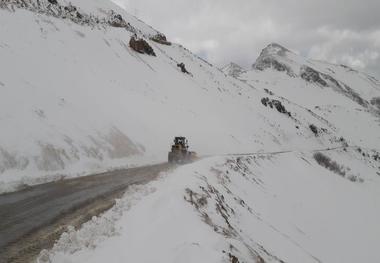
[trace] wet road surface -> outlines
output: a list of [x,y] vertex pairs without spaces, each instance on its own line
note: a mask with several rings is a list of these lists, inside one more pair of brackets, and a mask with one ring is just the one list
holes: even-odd
[[115,171],[94,175],[44,184],[31,187],[21,191],[0,195],[0,262],[23,262],[37,255],[41,249],[46,248],[54,244],[54,240],[65,230],[62,226],[58,231],[57,228],[64,223],[79,225],[95,215],[113,206],[115,198],[120,197],[129,185],[145,183],[156,178],[160,172],[170,169],[170,165],[165,163],[154,165]]

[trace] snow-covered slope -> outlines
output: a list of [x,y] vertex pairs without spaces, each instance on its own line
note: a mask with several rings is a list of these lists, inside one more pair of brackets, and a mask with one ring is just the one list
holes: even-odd
[[[181,167],[174,172],[162,175],[160,179],[147,185],[132,187],[113,209],[87,223],[78,231],[70,227],[51,250],[41,252],[38,263],[89,262],[216,262],[327,262],[380,262],[380,256],[377,249],[380,238],[378,223],[380,219],[380,177],[376,172],[380,163],[365,157],[355,148],[319,152],[339,164],[341,171],[346,171],[344,176],[319,164],[311,152],[301,152],[233,157],[214,157]],[[364,181],[353,179],[359,174]]]
[[[379,220],[380,141],[379,113],[380,82],[372,77],[344,66],[307,59],[277,44],[272,44],[264,49],[251,70],[245,71],[233,65],[220,70],[179,45],[167,42],[164,35],[106,0],[78,0],[71,4],[62,0],[10,0],[0,2],[0,191],[14,190],[27,185],[124,166],[164,161],[172,138],[177,135],[187,136],[193,149],[201,155],[217,155],[180,168],[145,186],[133,186],[113,209],[83,226],[79,231],[71,229],[63,235],[52,250],[41,252],[39,262],[235,262],[378,262]],[[143,38],[152,48],[156,56],[137,53],[130,48],[129,41],[133,35]],[[188,75],[177,65],[182,63],[186,66]]]
[[335,125],[339,132],[344,138],[349,137],[356,145],[378,148],[380,140],[379,125],[380,110],[378,102],[380,95],[380,82],[373,77],[343,65],[336,65],[324,62],[307,59],[292,52],[277,44],[272,44],[264,49],[255,63],[252,70],[238,76],[238,78],[259,88],[265,89],[274,94],[285,98],[319,115]]
[[[308,149],[343,145],[338,139],[343,135],[346,142],[356,144],[363,138],[371,147],[379,134],[375,116],[366,113],[374,107],[370,105],[361,111],[355,110],[352,117],[357,119],[360,125],[370,122],[368,132],[357,135],[357,130],[342,130],[337,128],[334,120],[324,118],[325,111],[308,111],[310,105],[294,103],[272,95],[271,99],[278,99],[287,110],[283,113],[262,105],[261,98],[268,96],[262,88],[274,87],[276,80],[269,74],[267,79],[259,83],[249,81],[245,83],[229,76],[178,44],[167,45],[154,42],[150,38],[163,35],[106,0],[79,0],[72,4],[62,0],[53,5],[47,0],[1,1],[0,16],[0,93],[0,121],[1,125],[0,148],[0,179],[2,191],[27,184],[32,184],[121,166],[165,160],[168,148],[173,136],[182,135],[189,137],[191,145],[199,154],[235,153],[291,149]],[[135,34],[145,38],[156,53],[156,57],[134,52],[128,45],[130,38]],[[378,87],[375,81],[369,82],[363,91],[370,97],[376,95],[370,93],[370,85]],[[339,96],[350,108],[358,104],[346,96]],[[190,74],[183,74],[177,64],[184,63]],[[319,131],[316,137],[309,127],[312,123]],[[345,107],[336,110],[344,114]],[[348,117],[338,121],[345,123]],[[314,93],[306,99],[315,98]]]

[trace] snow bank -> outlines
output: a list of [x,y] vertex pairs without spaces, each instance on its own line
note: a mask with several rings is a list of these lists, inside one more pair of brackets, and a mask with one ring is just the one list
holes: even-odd
[[87,223],[80,230],[69,229],[50,251],[42,251],[38,262],[141,262],[378,262],[380,258],[377,252],[377,245],[380,241],[380,232],[378,226],[380,217],[379,194],[380,176],[376,174],[378,167],[366,165],[371,161],[352,149],[346,152],[332,151],[324,153],[348,168],[365,180],[361,183],[350,181],[319,165],[313,158],[313,153],[290,153],[235,157],[217,157],[205,159],[193,164],[185,165],[160,176],[158,180],[143,186],[132,186],[122,199],[111,210]]

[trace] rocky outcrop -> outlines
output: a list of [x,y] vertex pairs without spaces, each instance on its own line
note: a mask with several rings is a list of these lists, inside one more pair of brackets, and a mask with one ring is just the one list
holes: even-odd
[[284,72],[291,77],[295,77],[297,76],[289,66],[284,63],[278,61],[276,58],[268,56],[268,57],[261,58],[257,60],[255,64],[253,65],[253,69],[263,71],[267,69],[273,69],[280,72]]
[[281,72],[285,72],[289,75],[293,77],[295,76],[295,75],[291,69],[285,64],[278,61],[274,58],[270,57],[265,57],[267,58],[264,58],[254,64],[254,69],[260,70],[262,71],[266,69],[271,68]]
[[344,94],[352,100],[359,104],[360,105],[366,108],[369,106],[369,102],[364,99],[354,90],[348,86],[349,85],[344,84],[345,90],[344,89]]
[[312,83],[316,83],[324,87],[326,87],[328,86],[326,81],[322,78],[322,73],[319,72],[307,66],[302,66],[300,74],[301,78],[308,82]]
[[[317,138],[320,135],[328,133],[328,130],[325,128],[319,128],[315,125],[314,124],[310,124],[309,127],[309,128]],[[341,141],[339,142],[343,142],[345,141]]]
[[127,23],[120,14],[118,14],[113,11],[111,11],[108,18],[108,22],[111,26],[116,27],[127,27],[128,25]]
[[369,106],[369,102],[363,99],[357,92],[347,85],[337,80],[331,76],[327,74],[318,71],[312,68],[307,66],[302,66],[300,74],[301,78],[308,82],[317,84],[323,87],[330,87],[336,91],[340,93],[362,106],[366,108]]
[[286,110],[285,106],[280,102],[282,101],[272,99],[272,100],[267,97],[261,99],[261,103],[266,107],[274,108],[280,113],[288,115],[290,117],[291,117],[291,113],[290,112]]
[[142,54],[146,54],[152,56],[156,56],[156,55],[153,49],[148,43],[148,42],[143,39],[144,38],[139,38],[135,35],[131,37],[129,44],[130,47],[135,51]]
[[17,8],[24,9],[34,12],[63,19],[68,19],[77,24],[84,25],[90,25],[92,26],[101,25],[104,21],[92,15],[86,14],[78,10],[78,8],[70,3],[66,5],[61,4],[55,0],[40,0],[36,1],[32,0],[27,1],[19,0],[11,0],[7,1],[0,1],[0,8],[10,10],[8,11],[13,11]]
[[190,72],[188,72],[184,63],[181,63],[177,64],[177,68],[178,67],[181,69],[182,73],[190,74]]
[[315,136],[318,136],[319,134],[319,130],[314,124],[310,124],[309,127],[312,132],[313,132]]
[[112,10],[107,11],[108,15],[107,17],[99,17],[92,14],[87,14],[81,10],[71,3],[65,4],[61,3],[56,0],[11,0],[3,1],[5,0],[0,0],[0,8],[5,9],[10,11],[14,11],[18,8],[28,10],[37,13],[62,19],[67,19],[76,24],[85,25],[93,27],[101,27],[103,28],[107,26],[118,27],[124,28],[133,33],[137,33],[137,30],[123,19],[123,17]]
[[165,45],[169,45],[170,47],[171,43],[172,42],[167,41],[167,39],[165,35],[161,34],[157,34],[152,37],[150,39],[155,42],[161,44]]
[[135,33],[138,31],[119,14],[111,10],[106,20],[107,20],[107,22],[110,26],[115,27],[124,28],[131,32]]

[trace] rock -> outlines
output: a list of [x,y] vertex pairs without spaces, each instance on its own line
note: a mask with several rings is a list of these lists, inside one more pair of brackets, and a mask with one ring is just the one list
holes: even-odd
[[153,49],[145,40],[141,38],[137,38],[137,36],[135,35],[131,37],[129,44],[130,47],[137,52],[142,53],[140,54],[145,54],[153,56],[157,56],[156,55]]
[[363,107],[368,108],[369,102],[363,99],[357,92],[347,85],[342,82],[337,80],[331,76],[327,74],[318,71],[310,67],[304,65],[301,69],[300,74],[301,78],[311,83],[316,83],[324,87],[329,87],[349,98]]
[[271,57],[266,57],[259,60],[254,64],[253,68],[258,70],[263,71],[266,69],[271,68],[281,72],[286,72],[289,76],[294,77],[296,76],[290,67],[289,67],[285,64],[278,61],[275,58]]
[[366,108],[369,106],[369,102],[363,99],[357,92],[347,85],[345,84],[343,84],[345,89],[342,88],[341,91],[342,93],[355,102],[362,106]]
[[64,9],[66,12],[71,13],[77,11],[77,8],[74,6],[70,4],[66,6],[65,5]]
[[309,126],[310,130],[316,135],[314,136],[318,136],[319,132],[317,127],[313,124],[312,124],[310,125]]
[[265,97],[267,98],[262,98],[261,101],[262,104],[267,107],[269,100],[269,98]]
[[81,13],[77,12],[76,15],[78,19],[82,19],[83,17],[83,15]]
[[320,84],[321,86],[326,87],[328,86],[326,81],[321,77],[321,73],[307,66],[303,66],[301,69],[301,78],[307,81],[307,82],[316,83]]
[[283,113],[287,113],[286,109],[285,108],[280,101],[276,100],[272,100],[272,102],[274,106],[277,110],[278,112]]
[[270,108],[274,108],[279,112],[285,114],[286,114],[290,117],[291,117],[291,113],[287,111],[285,107],[281,102],[282,101],[276,100],[271,100],[267,97],[263,98],[262,97],[261,102],[262,104],[267,107],[268,105]]
[[239,263],[239,259],[234,255],[230,253],[229,254],[229,258],[231,263]]
[[176,67],[179,67],[181,69],[182,73],[190,74],[187,70],[184,63],[180,63],[176,65],[178,66]]
[[116,27],[127,27],[128,25],[127,23],[120,14],[118,14],[111,10],[111,12],[108,18],[108,22],[111,26]]
[[167,40],[166,36],[160,33],[159,33],[154,36],[150,38],[151,40],[160,44],[167,45],[171,46],[171,42],[167,41]]
[[264,91],[268,94],[273,96],[275,94],[273,92],[265,88],[264,87]]
[[70,2],[68,5],[63,7],[63,11],[62,13],[64,17],[72,20],[73,22],[82,24],[83,23],[87,23],[90,21],[84,17],[86,16],[84,15],[79,12],[77,7],[72,5]]

